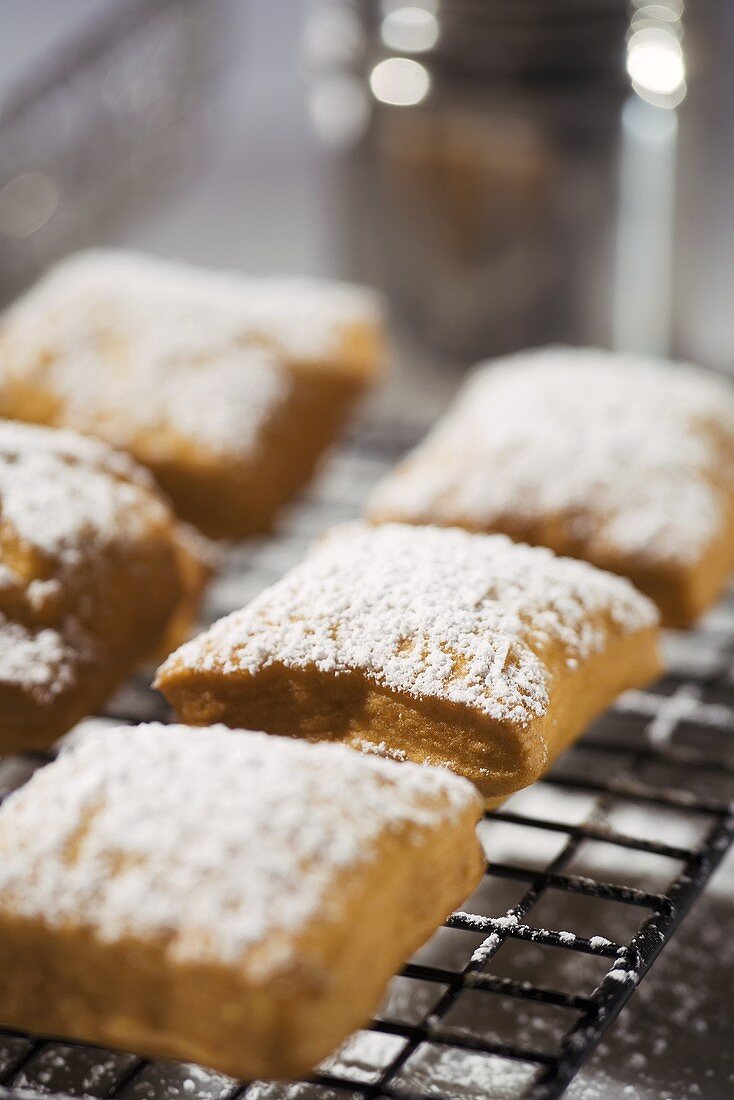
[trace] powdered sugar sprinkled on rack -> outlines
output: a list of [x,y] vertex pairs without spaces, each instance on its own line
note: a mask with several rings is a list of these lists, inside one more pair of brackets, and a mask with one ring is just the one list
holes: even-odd
[[299,931],[315,915],[328,922],[325,900],[340,871],[378,859],[376,845],[383,836],[413,826],[418,843],[423,829],[437,829],[481,804],[471,784],[445,771],[363,756],[341,746],[318,745],[218,727],[201,729],[153,724],[89,734],[38,774],[0,808],[0,908],[29,917],[40,914],[52,926],[84,917],[97,937],[171,935],[166,949],[174,959],[243,960],[253,974],[263,978],[287,964],[297,946],[282,933]]
[[523,520],[561,515],[572,517],[574,535],[602,551],[608,548],[652,561],[683,562],[694,560],[725,520],[725,485],[734,479],[734,392],[731,386],[696,367],[590,349],[549,348],[481,366],[467,383],[452,409],[402,465],[377,488],[370,502],[371,514],[389,518],[488,527],[515,517]]
[[470,958],[470,965],[476,968],[484,965],[489,958],[495,953],[502,941],[503,933],[519,925],[519,918],[514,914],[510,913],[504,917],[494,918],[492,924],[494,931],[489,934],[473,952]]
[[662,727],[666,732],[666,736],[657,740],[667,740],[667,733],[675,723],[686,720],[707,728],[723,731],[734,730],[734,716],[730,708],[722,704],[702,701],[698,692],[691,686],[683,685],[674,695],[667,698],[661,703],[659,697],[651,693],[636,689],[626,692],[616,701],[615,706],[618,711],[644,715],[652,720],[651,724],[658,730]]
[[380,312],[377,299],[368,289],[327,281],[271,278],[258,280],[221,272],[203,271],[180,263],[120,252],[93,251],[82,253],[59,265],[9,311],[2,335],[4,378],[38,381],[63,403],[65,424],[95,431],[113,444],[128,445],[136,432],[162,432],[157,448],[175,447],[183,437],[214,453],[233,450],[246,455],[258,446],[261,432],[270,413],[288,397],[292,383],[287,363],[292,360],[323,361],[338,352],[351,326],[378,325]]
[[600,949],[611,945],[610,941],[605,937],[599,935],[591,937],[589,941],[590,945],[593,949]]
[[606,574],[586,564],[556,557],[549,551],[515,544],[503,536],[480,536],[453,529],[424,528],[387,524],[376,528],[359,522],[336,528],[316,546],[308,558],[246,608],[218,622],[210,631],[182,647],[162,668],[162,676],[177,666],[253,673],[275,661],[293,668],[313,667],[336,675],[358,669],[374,682],[415,697],[437,697],[476,708],[493,719],[525,724],[546,712],[548,700],[547,673],[542,654],[549,645],[561,643],[569,666],[604,648],[610,621],[623,633],[650,627],[657,621],[654,606],[623,579]]

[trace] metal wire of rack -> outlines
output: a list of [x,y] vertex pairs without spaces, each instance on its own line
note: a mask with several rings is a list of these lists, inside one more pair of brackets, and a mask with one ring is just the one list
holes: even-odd
[[[322,1065],[309,1083],[242,1083],[193,1065],[147,1062],[132,1055],[0,1030],[0,1100],[62,1095],[139,1100],[351,1100],[389,1097],[550,1100],[559,1097],[622,1009],[734,841],[734,599],[728,599],[696,630],[669,639],[669,673],[648,691],[629,693],[536,785],[488,815],[481,826],[490,861],[483,884],[395,980],[377,1018]],[[298,560],[311,539],[332,523],[355,515],[366,490],[417,434],[405,423],[363,427],[333,460],[310,495],[295,505],[276,534],[232,548],[208,602],[208,621],[244,603]],[[168,717],[162,701],[141,677],[123,688],[109,708],[104,720],[127,723]],[[0,795],[16,787],[46,758],[14,756],[0,765]]]

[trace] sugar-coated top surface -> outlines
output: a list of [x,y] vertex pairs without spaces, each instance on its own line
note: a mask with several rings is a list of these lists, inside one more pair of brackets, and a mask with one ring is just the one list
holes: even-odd
[[351,325],[378,324],[379,310],[375,297],[365,289],[334,282],[300,279],[257,279],[198,269],[181,263],[117,251],[92,251],[79,254],[60,264],[8,312],[2,338],[2,376],[36,378],[64,403],[64,423],[82,429],[91,423],[109,440],[123,445],[137,430],[173,432],[214,452],[248,453],[257,447],[264,422],[290,394],[293,379],[286,363],[293,359],[327,359],[339,351],[344,333]]
[[527,518],[571,514],[574,534],[594,546],[655,561],[695,561],[712,536],[720,530],[728,495],[734,482],[734,387],[699,368],[636,355],[618,354],[592,349],[550,348],[518,355],[480,367],[468,381],[451,410],[407,460],[376,489],[369,504],[370,514],[393,518],[485,527],[512,517]]
[[78,662],[89,657],[84,633],[63,610],[68,587],[95,569],[96,557],[111,545],[133,545],[151,530],[171,523],[171,513],[155,492],[149,475],[125,456],[96,441],[75,434],[0,420],[0,683],[20,685],[43,703],[69,686]]
[[655,625],[658,616],[652,604],[627,582],[584,563],[558,557],[548,550],[515,544],[503,536],[474,535],[457,529],[387,524],[377,527],[358,522],[334,528],[303,562],[244,609],[227,617],[181,648],[161,667],[161,680],[176,669],[212,670],[226,674],[255,673],[273,663],[339,674],[357,669],[377,684],[416,697],[433,697],[469,706],[496,720],[524,725],[547,712],[549,679],[543,652],[558,645],[569,668],[604,648],[610,635],[631,632]]
[[15,538],[63,564],[76,564],[81,556],[93,556],[94,545],[137,535],[149,526],[151,512],[166,518],[170,513],[156,493],[150,476],[127,457],[99,442],[73,433],[0,420],[0,514],[3,527],[12,529]]
[[17,622],[0,612],[0,685],[17,685],[39,705],[48,705],[76,683],[79,667],[95,658],[88,634],[80,627],[68,624],[36,628]]
[[338,922],[343,891],[337,880],[341,872],[375,869],[378,841],[393,831],[417,843],[420,831],[441,829],[474,809],[480,815],[480,799],[470,783],[443,770],[368,758],[347,748],[218,727],[202,728],[150,725],[90,733],[0,806],[0,912],[40,916],[51,926],[87,924],[103,941],[129,935],[145,938],[162,934],[172,960],[242,962],[256,981],[287,965],[298,950],[292,939],[311,921]]

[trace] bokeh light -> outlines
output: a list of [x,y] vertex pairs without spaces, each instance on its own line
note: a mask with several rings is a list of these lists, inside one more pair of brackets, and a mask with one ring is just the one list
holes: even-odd
[[411,106],[420,103],[426,96],[430,88],[430,76],[425,66],[409,58],[393,57],[379,62],[372,70],[369,80],[371,90],[376,99],[384,103],[397,106]]

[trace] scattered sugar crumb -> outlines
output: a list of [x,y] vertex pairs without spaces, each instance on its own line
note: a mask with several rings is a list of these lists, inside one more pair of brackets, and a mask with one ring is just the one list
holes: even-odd
[[636,982],[636,974],[630,970],[618,968],[614,968],[607,973],[606,977],[617,982]]

